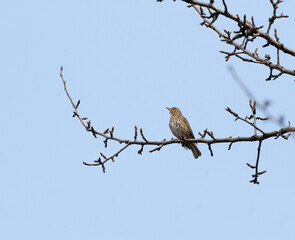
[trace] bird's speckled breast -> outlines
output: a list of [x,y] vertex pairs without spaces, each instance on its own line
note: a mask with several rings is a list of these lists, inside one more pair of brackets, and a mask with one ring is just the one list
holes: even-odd
[[171,131],[175,137],[180,138],[182,138],[182,134],[180,122],[174,119],[172,118],[174,117],[171,117],[169,122],[169,126]]

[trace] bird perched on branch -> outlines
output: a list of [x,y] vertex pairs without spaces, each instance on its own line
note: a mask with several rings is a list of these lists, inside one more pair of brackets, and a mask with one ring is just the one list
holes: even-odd
[[[184,117],[179,109],[175,107],[170,108],[166,107],[169,111],[170,115],[171,115],[169,123],[169,126],[173,135],[179,139],[185,140],[188,139],[195,139],[195,137],[187,119]],[[195,158],[197,158],[202,155],[200,151],[196,145],[196,143],[191,142],[187,142],[182,144],[182,146],[186,148],[191,150]]]

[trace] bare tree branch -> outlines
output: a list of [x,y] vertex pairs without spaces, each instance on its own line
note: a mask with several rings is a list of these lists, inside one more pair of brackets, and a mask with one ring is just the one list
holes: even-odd
[[[224,11],[220,9],[214,5],[195,0],[181,0],[183,1],[190,4],[208,8],[212,10],[218,14],[226,17],[233,20],[239,24],[239,25],[244,26],[249,30],[255,31],[253,32],[259,35],[256,35],[266,40],[269,44],[274,46],[274,47],[278,48],[282,51],[293,56],[295,56],[295,50],[289,48],[279,43],[266,32],[261,31],[261,30],[251,23],[250,22],[241,20],[239,16],[238,15],[234,15],[228,12],[228,10]],[[286,18],[289,17],[284,15],[280,17],[284,17]],[[281,2],[283,1],[278,1]]]
[[[165,146],[172,144],[182,144],[186,142],[204,143],[208,145],[211,156],[213,156],[212,145],[220,143],[230,143],[228,150],[230,150],[233,143],[242,142],[259,142],[258,154],[256,166],[256,172],[254,176],[255,181],[252,183],[258,184],[257,178],[261,173],[258,172],[258,163],[262,141],[271,138],[277,139],[277,138],[281,137],[287,140],[291,132],[295,132],[295,127],[290,126],[269,132],[265,132],[257,126],[256,119],[263,119],[256,116],[256,102],[250,101],[250,107],[252,111],[252,115],[249,117],[242,118],[235,112],[228,107],[225,109],[237,119],[234,120],[241,120],[260,132],[262,133],[259,136],[256,131],[254,135],[242,137],[236,137],[216,138],[213,133],[213,131],[209,131],[205,129],[203,134],[199,133],[202,138],[196,139],[188,139],[184,140],[178,139],[172,139],[167,142],[166,138],[161,141],[153,141],[147,140],[143,134],[142,128],[140,128],[140,133],[143,141],[137,140],[137,126],[135,126],[134,140],[122,139],[114,136],[114,126],[111,130],[107,129],[103,132],[96,131],[92,125],[90,120],[86,121],[89,118],[81,117],[78,111],[78,107],[80,103],[80,100],[75,104],[70,95],[67,89],[63,74],[63,68],[61,65],[60,72],[60,76],[63,83],[66,94],[74,109],[74,113],[73,117],[77,117],[87,132],[91,132],[94,137],[101,136],[104,140],[105,147],[107,147],[108,139],[125,145],[114,154],[107,158],[103,153],[100,153],[100,157],[92,163],[82,162],[88,166],[97,166],[101,165],[104,173],[105,171],[105,163],[111,160],[114,162],[116,157],[122,152],[132,145],[137,145],[141,147],[138,151],[138,154],[142,154],[144,146],[158,146],[148,152],[160,151]],[[253,123],[248,120],[255,118]],[[205,139],[207,134],[211,139]]]
[[[190,4],[189,7],[193,7],[198,13],[203,20],[201,24],[211,29],[217,33],[221,39],[223,41],[227,44],[234,46],[233,52],[219,51],[226,55],[225,58],[227,62],[231,56],[235,56],[243,61],[248,62],[265,65],[270,69],[270,73],[266,80],[274,80],[285,74],[295,76],[295,70],[284,67],[280,62],[279,52],[281,51],[288,55],[295,57],[295,50],[289,48],[279,41],[276,28],[274,31],[274,39],[269,33],[272,26],[276,19],[283,18],[287,18],[288,16],[281,13],[281,15],[277,15],[277,11],[278,5],[283,1],[277,0],[275,3],[274,0],[269,0],[273,8],[273,15],[269,19],[269,23],[266,32],[262,31],[263,26],[256,27],[253,16],[249,22],[245,14],[242,19],[238,15],[234,15],[229,12],[228,7],[224,0],[222,0],[224,10],[220,9],[214,5],[214,1],[207,3],[195,0],[181,0]],[[262,47],[272,46],[277,50],[276,63],[270,61],[271,59],[270,54],[267,54],[263,57],[259,56],[257,47],[254,51],[249,50],[247,46],[249,42],[254,42],[256,38],[263,38],[266,42]],[[231,20],[238,24],[239,30],[232,32],[228,30],[221,31],[213,24],[217,21],[219,16],[222,16]],[[207,9],[208,15],[206,15],[203,8]],[[280,71],[276,74],[273,74],[273,70]],[[238,41],[239,39],[243,39],[241,44]],[[157,1],[161,2],[164,0],[159,0]],[[249,56],[245,58],[243,55]]]

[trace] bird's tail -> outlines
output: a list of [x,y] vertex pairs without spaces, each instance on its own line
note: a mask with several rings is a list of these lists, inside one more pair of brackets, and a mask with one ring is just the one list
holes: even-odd
[[189,148],[192,152],[194,156],[195,160],[196,159],[201,156],[201,153],[199,149],[198,148],[195,143],[189,143],[187,144]]

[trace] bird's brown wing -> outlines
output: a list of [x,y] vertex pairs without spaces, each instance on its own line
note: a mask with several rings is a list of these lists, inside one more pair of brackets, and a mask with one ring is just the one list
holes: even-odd
[[188,125],[188,132],[189,130],[188,134],[190,139],[195,139],[194,133],[193,132],[191,128],[189,123],[185,117],[183,117],[184,121],[186,125],[187,127]]
[[[201,153],[196,144],[198,143],[187,142],[189,143],[183,143],[182,146],[191,150],[195,158],[199,158],[197,157],[201,156]],[[188,132],[187,135],[188,138],[195,139],[195,137],[191,128],[190,125],[185,117],[183,117],[183,120],[185,124],[187,127]]]

